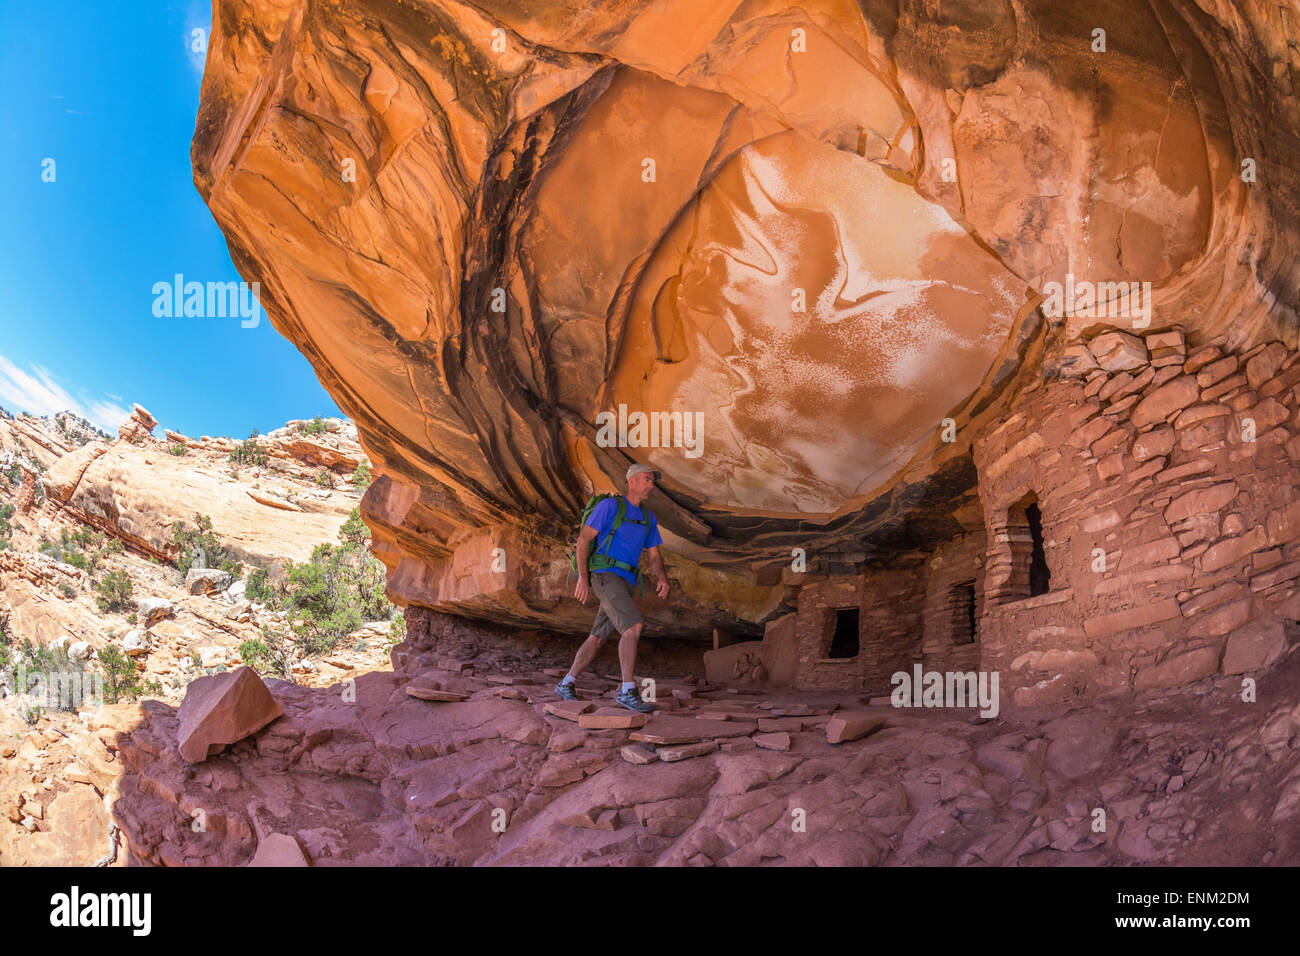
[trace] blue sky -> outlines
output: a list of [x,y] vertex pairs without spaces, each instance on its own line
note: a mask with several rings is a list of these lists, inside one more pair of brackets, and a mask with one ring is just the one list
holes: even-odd
[[[0,3],[0,289],[0,407],[43,415],[68,408],[113,433],[135,401],[147,408],[163,426],[188,434],[246,436],[253,428],[266,432],[293,418],[341,414],[305,359],[272,326],[262,311],[257,326],[245,328],[241,318],[155,317],[153,286],[181,273],[187,282],[240,282],[221,233],[193,185],[189,154],[205,55],[193,51],[193,30],[210,26],[210,4],[197,0],[45,1],[38,4]],[[41,179],[52,158],[54,182]]]

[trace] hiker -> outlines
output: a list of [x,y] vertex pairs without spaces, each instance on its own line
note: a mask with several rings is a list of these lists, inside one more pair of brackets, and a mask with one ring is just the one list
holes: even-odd
[[662,541],[654,514],[640,508],[661,474],[645,465],[632,465],[627,472],[627,494],[600,497],[584,523],[577,541],[576,558],[578,578],[573,595],[584,604],[593,592],[601,605],[589,635],[577,652],[572,667],[554,691],[564,700],[576,700],[575,677],[591,665],[606,638],[616,631],[620,634],[619,653],[622,684],[616,701],[623,707],[643,713],[654,711],[654,706],[641,700],[633,679],[638,640],[644,623],[633,599],[641,551],[647,549],[659,598],[666,598],[670,590],[659,548]]

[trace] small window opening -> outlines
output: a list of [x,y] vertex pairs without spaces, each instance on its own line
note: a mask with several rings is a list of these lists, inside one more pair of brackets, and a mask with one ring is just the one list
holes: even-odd
[[976,636],[976,615],[975,584],[974,580],[958,584],[953,587],[951,604],[952,608],[953,640],[954,645],[965,645],[974,643]]
[[839,609],[835,612],[835,629],[831,642],[828,658],[849,658],[856,657],[859,652],[859,608]]
[[1028,521],[1032,544],[1030,567],[1030,597],[1048,593],[1050,586],[1050,572],[1047,565],[1044,547],[1041,514],[1038,504],[1032,503],[1026,509],[1026,517]]

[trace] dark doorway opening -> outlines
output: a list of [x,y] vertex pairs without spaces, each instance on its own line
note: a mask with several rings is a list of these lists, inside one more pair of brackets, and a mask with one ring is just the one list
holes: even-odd
[[1036,502],[1026,508],[1026,515],[1032,542],[1032,548],[1029,573],[1030,597],[1048,593],[1050,587],[1050,572],[1047,565],[1044,548],[1041,512]]
[[857,656],[859,652],[859,608],[837,609],[835,613],[835,627],[828,656],[830,658],[852,658]]
[[976,636],[976,609],[975,580],[958,584],[953,587],[951,603],[952,609],[953,641],[954,645],[965,645],[974,643]]

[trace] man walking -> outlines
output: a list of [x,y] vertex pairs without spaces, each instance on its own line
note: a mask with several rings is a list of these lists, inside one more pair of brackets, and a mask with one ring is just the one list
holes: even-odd
[[[659,547],[662,541],[654,515],[640,508],[661,475],[648,465],[632,465],[627,472],[627,494],[621,499],[614,495],[597,503],[580,533],[577,545],[578,579],[574,594],[584,605],[593,591],[601,605],[589,636],[577,652],[572,667],[554,691],[565,700],[576,700],[575,677],[591,665],[605,640],[612,633],[619,632],[619,655],[622,681],[617,701],[622,707],[648,714],[655,708],[641,699],[633,679],[638,640],[644,624],[631,594],[637,582],[637,570],[642,550],[647,550],[656,582],[656,594],[663,600],[670,591]],[[616,519],[622,506],[622,522]]]

